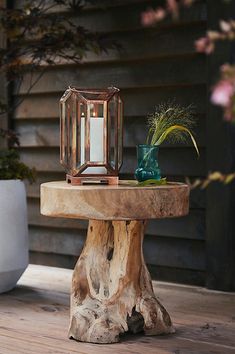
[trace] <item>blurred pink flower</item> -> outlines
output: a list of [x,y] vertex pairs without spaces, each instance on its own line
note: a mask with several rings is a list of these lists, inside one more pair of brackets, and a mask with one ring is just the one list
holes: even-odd
[[156,9],[155,14],[155,19],[156,21],[160,21],[164,19],[166,16],[166,11],[162,8],[160,7]]
[[195,1],[196,0],[165,0],[166,5],[162,7],[159,7],[155,9],[151,8],[145,11],[141,14],[141,22],[143,26],[150,26],[155,24],[156,23],[161,21],[169,15],[173,17],[175,19],[177,19],[179,15],[179,11],[181,7],[188,7],[192,5]]
[[227,22],[223,20],[220,20],[219,25],[220,23],[220,27],[223,32],[227,32],[231,31],[232,28],[231,23]]
[[195,0],[183,0],[183,5],[187,7],[191,6]]
[[222,74],[226,74],[230,72],[231,71],[235,72],[234,71],[234,69],[230,64],[226,63],[222,65],[221,64],[220,70]]
[[231,98],[234,93],[234,87],[233,83],[227,80],[220,80],[214,88],[212,93],[211,98],[212,103],[225,107],[229,106],[230,104]]
[[202,37],[195,41],[195,43],[196,51],[199,52],[203,53],[210,54],[212,53],[214,49],[214,45],[212,41],[207,37]]
[[179,6],[176,0],[167,0],[167,6],[169,10],[169,12],[177,13],[179,8]]
[[160,21],[165,18],[166,14],[166,11],[162,8],[160,7],[155,10],[151,9],[149,9],[141,14],[141,22],[143,26],[150,26],[154,24],[156,22]]
[[178,17],[179,7],[179,5],[177,1],[175,0],[167,0],[167,6],[169,13],[171,13],[174,17]]
[[224,120],[227,121],[233,121],[234,119],[234,115],[231,105],[229,105],[224,111]]

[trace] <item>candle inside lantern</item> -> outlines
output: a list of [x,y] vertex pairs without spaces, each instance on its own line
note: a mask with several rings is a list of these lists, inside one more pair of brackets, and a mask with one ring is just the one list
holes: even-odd
[[[103,141],[104,129],[104,117],[100,117],[96,116],[96,113],[94,109],[94,105],[92,105],[90,110],[92,113],[90,119],[90,162],[100,162],[104,163],[104,145]],[[85,163],[85,120],[84,113],[82,113],[81,118],[81,164]],[[89,167],[81,174],[107,174],[106,168],[102,166],[98,167]]]

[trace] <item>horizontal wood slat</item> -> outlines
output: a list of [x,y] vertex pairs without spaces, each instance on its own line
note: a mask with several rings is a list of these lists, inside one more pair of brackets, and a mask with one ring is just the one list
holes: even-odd
[[146,236],[144,242],[144,253],[148,264],[160,266],[166,266],[171,267],[191,269],[198,270],[205,270],[205,261],[204,246],[204,242],[200,241],[187,240],[183,239],[171,239],[163,237]]
[[67,268],[72,269],[74,268],[77,261],[77,256],[66,255],[47,253],[30,251],[29,254],[29,262],[32,264],[37,264],[50,266],[55,267]]
[[[120,50],[111,50],[107,53],[101,53],[101,55],[97,55],[89,52],[86,57],[82,61],[82,63],[105,62],[120,62],[128,60],[139,60],[156,59],[166,57],[172,57],[181,55],[184,56],[195,53],[194,41],[203,36],[206,30],[205,22],[194,23],[189,31],[187,26],[182,26],[167,29],[155,27],[150,29],[141,27],[141,28],[131,32],[128,31],[115,33],[110,33],[107,37],[117,42],[120,46]],[[58,65],[66,63],[61,61]]]
[[86,229],[76,230],[69,230],[56,228],[52,228],[46,231],[45,228],[35,227],[30,226],[29,230],[29,242],[30,250],[36,252],[34,251],[40,252],[61,254],[68,255],[79,256],[83,247],[86,235]]
[[[206,30],[206,22],[196,22],[191,25],[188,31],[188,25],[167,28],[162,28],[158,26],[150,28],[145,28],[141,27],[133,31],[124,31],[115,33],[111,32],[108,36],[106,32],[107,39],[116,41],[119,45],[120,49],[111,49],[107,52],[105,51],[99,54],[88,52],[86,56],[80,62],[84,64],[93,63],[102,63],[115,62],[136,61],[140,60],[144,61],[169,57],[182,56],[186,56],[195,53],[195,48],[194,41],[203,36]],[[60,70],[60,66],[68,64],[74,64],[74,61],[57,58],[55,62],[57,66],[57,70]],[[46,67],[49,65],[43,62],[40,66]]]
[[[59,147],[60,141],[60,124],[59,119],[51,120],[52,119],[44,120],[34,120],[28,121],[30,120],[17,121],[15,125],[15,129],[20,137],[21,143],[21,147],[43,147],[47,146],[54,147]],[[124,119],[124,147],[134,147],[138,144],[145,142],[147,137],[148,132],[147,117],[133,117],[135,118]],[[201,116],[198,120],[195,129],[195,134],[199,146],[205,146],[205,116]],[[191,146],[192,144],[190,140],[183,146]],[[176,146],[171,144],[167,144],[167,146]]]
[[[145,116],[153,111],[156,105],[167,100],[174,100],[178,103],[184,105],[194,104],[195,108],[195,113],[206,113],[206,85],[190,85],[185,87],[176,87],[178,86],[159,88],[149,88],[121,89],[121,96],[124,102],[124,119],[128,119],[128,117],[132,117]],[[24,98],[24,100],[21,105],[17,107],[14,113],[14,119],[43,118],[59,118],[59,100],[67,87],[65,85],[62,91],[55,94],[37,95],[30,95]]]
[[[148,264],[147,265],[151,275],[152,279],[162,280],[175,283],[194,284],[194,285],[203,286],[205,281],[205,272],[196,270],[186,269],[173,267],[156,266]],[[77,261],[77,256],[66,255],[47,253],[30,251],[29,256],[29,260],[31,264],[49,265],[53,267],[68,268],[73,269]]]
[[205,279],[206,275],[205,271],[194,270],[182,268],[158,266],[153,266],[155,265],[148,264],[148,269],[150,272],[152,279],[161,280],[165,282],[171,282],[178,283],[191,284],[199,286],[203,286],[205,282]]
[[[184,57],[165,58],[157,60],[143,62],[109,63],[104,64],[100,63],[90,64],[82,64],[71,67],[72,66],[61,67],[60,70],[52,69],[47,69],[42,78],[35,84],[31,90],[32,93],[48,93],[59,91],[64,91],[67,86],[88,87],[95,87],[99,88],[113,86],[121,88],[136,87],[156,86],[183,85],[201,84],[205,83],[206,72],[205,60],[204,56],[197,54]],[[27,93],[31,83],[35,81],[37,75],[25,74],[19,93],[23,95]]]
[[[205,148],[200,148],[200,159],[197,158],[196,153],[192,147],[189,148],[185,147],[178,147],[174,149],[168,148],[167,147],[161,149],[159,153],[159,162],[163,177],[164,176],[172,175],[185,176],[205,175],[206,171]],[[41,172],[58,172],[63,171],[63,167],[60,165],[59,158],[59,149],[55,148],[33,149],[25,149],[21,149],[20,155],[23,162],[29,166],[34,167]],[[121,169],[121,173],[133,174],[137,166],[136,153],[136,149],[124,149],[124,156],[123,165]]]
[[[147,235],[144,241],[144,254],[149,264],[163,266],[201,270],[205,270],[205,261],[203,251],[204,244],[203,241],[182,239],[159,237]],[[77,233],[50,230],[50,234],[45,233],[44,230],[32,228],[30,228],[30,250],[36,252],[51,253],[78,256],[82,250],[85,238],[85,234],[75,234]]]
[[[201,240],[204,238],[205,224],[205,215],[204,210],[191,210],[190,214],[184,217],[180,218],[174,218],[163,220],[152,220],[148,222],[147,226],[146,233],[150,235],[156,235],[172,237],[195,239]],[[45,227],[52,228],[60,228],[72,230],[82,230],[86,229],[87,225],[87,221],[85,220],[72,219],[58,218],[53,218],[41,215],[40,213],[39,200],[30,198],[28,200],[28,216],[29,224],[35,226]],[[45,229],[43,230],[46,232],[48,231]]]

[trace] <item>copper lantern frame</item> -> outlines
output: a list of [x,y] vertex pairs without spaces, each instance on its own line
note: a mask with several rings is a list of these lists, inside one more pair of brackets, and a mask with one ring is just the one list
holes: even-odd
[[67,173],[66,178],[67,182],[73,185],[89,183],[99,183],[118,184],[118,174],[122,164],[123,152],[123,104],[119,94],[120,90],[114,86],[107,89],[81,89],[69,87],[60,99],[60,161]]

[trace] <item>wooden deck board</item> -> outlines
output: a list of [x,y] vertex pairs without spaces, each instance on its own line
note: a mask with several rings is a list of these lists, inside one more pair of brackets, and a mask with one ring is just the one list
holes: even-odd
[[160,282],[154,282],[155,293],[170,313],[176,329],[176,334],[165,336],[147,337],[140,335],[128,335],[124,336],[121,343],[109,345],[98,345],[86,343],[80,343],[67,339],[67,329],[69,321],[69,294],[72,271],[64,269],[30,265],[18,284],[17,288],[8,293],[0,295],[0,354],[67,354],[71,353],[88,354],[164,354],[168,353],[183,354],[219,353],[224,354],[235,353],[235,294],[209,291],[202,288],[186,286]]

